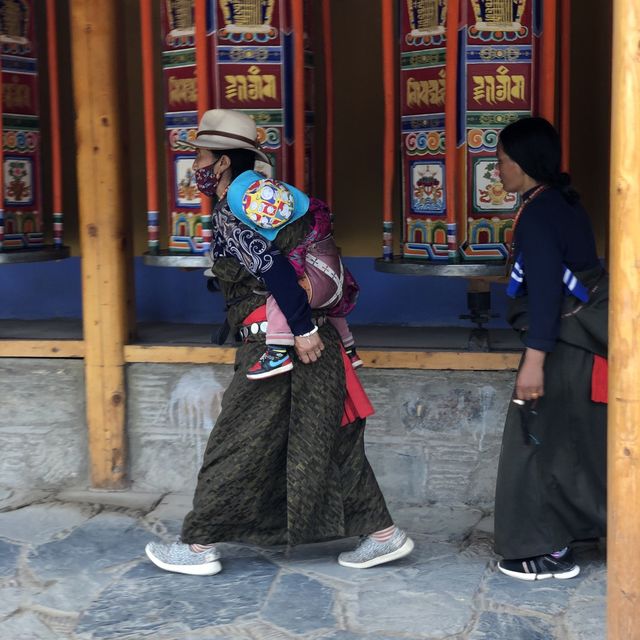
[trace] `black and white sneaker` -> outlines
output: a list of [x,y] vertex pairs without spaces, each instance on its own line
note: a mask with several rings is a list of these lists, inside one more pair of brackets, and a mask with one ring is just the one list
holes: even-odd
[[580,572],[580,567],[574,562],[572,554],[569,549],[561,557],[557,558],[551,554],[547,554],[530,558],[509,560],[501,560],[498,564],[498,569],[504,574],[517,579],[529,581],[541,580],[550,578],[563,579],[569,579],[577,576]]
[[363,366],[364,363],[358,354],[354,346],[353,345],[344,349],[351,363],[353,370]]

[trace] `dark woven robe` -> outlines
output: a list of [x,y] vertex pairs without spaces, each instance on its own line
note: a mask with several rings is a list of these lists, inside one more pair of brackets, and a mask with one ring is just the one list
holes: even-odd
[[[305,365],[296,359],[293,372],[258,381],[247,380],[246,371],[265,350],[264,336],[253,336],[238,348],[234,376],[223,397],[221,413],[209,438],[193,501],[193,509],[184,520],[182,534],[183,542],[204,544],[226,541],[243,541],[259,544],[298,544],[370,533],[393,524],[385,502],[364,452],[364,420],[340,427],[345,394],[344,370],[338,334],[328,322],[319,329],[325,348],[317,363]],[[233,331],[247,315],[265,301],[260,282],[233,257],[225,257],[216,261],[212,270],[229,305],[228,319]],[[305,216],[281,231],[275,240],[280,249],[287,253],[299,243],[310,226]]]

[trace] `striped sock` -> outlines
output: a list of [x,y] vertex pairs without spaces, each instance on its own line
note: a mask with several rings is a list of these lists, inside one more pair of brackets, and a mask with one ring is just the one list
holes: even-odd
[[200,545],[202,544],[191,544],[190,543],[189,548],[192,552],[198,553],[202,553],[214,547],[214,544]]
[[395,533],[397,529],[395,524],[387,528],[382,530],[377,531],[373,533],[368,536],[377,542],[385,542],[389,540]]
[[551,556],[555,558],[555,559],[559,559],[563,557],[567,552],[568,551],[568,547],[566,547],[562,549],[551,553]]

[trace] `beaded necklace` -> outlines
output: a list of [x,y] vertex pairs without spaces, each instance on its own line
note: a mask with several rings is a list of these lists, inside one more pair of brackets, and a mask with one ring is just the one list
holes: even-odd
[[511,241],[509,244],[509,254],[506,265],[506,275],[509,276],[515,257],[515,237],[516,229],[522,213],[526,206],[549,187],[543,184],[535,188],[527,200],[523,200],[516,214],[513,225]]
[[226,196],[229,189],[231,185],[231,183],[229,183],[226,187],[221,195],[219,196],[218,201],[222,201]]

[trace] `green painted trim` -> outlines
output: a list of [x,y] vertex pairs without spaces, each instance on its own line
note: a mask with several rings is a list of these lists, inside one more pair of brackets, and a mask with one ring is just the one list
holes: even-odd
[[2,118],[5,129],[28,130],[38,130],[40,125],[38,116],[24,115],[16,115],[4,114]]
[[467,111],[467,126],[482,127],[503,127],[520,119],[531,116],[531,113],[527,111],[489,111],[485,112],[471,111]]
[[446,49],[435,49],[421,52],[406,52],[401,54],[401,69],[404,70],[426,68],[441,66],[446,63]]
[[171,68],[195,65],[196,63],[196,53],[195,48],[184,50],[162,52],[162,62],[163,68]]
[[242,109],[241,111],[252,117],[255,121],[257,125],[265,125],[284,126],[284,115],[283,110],[278,109],[276,110],[258,110]]

